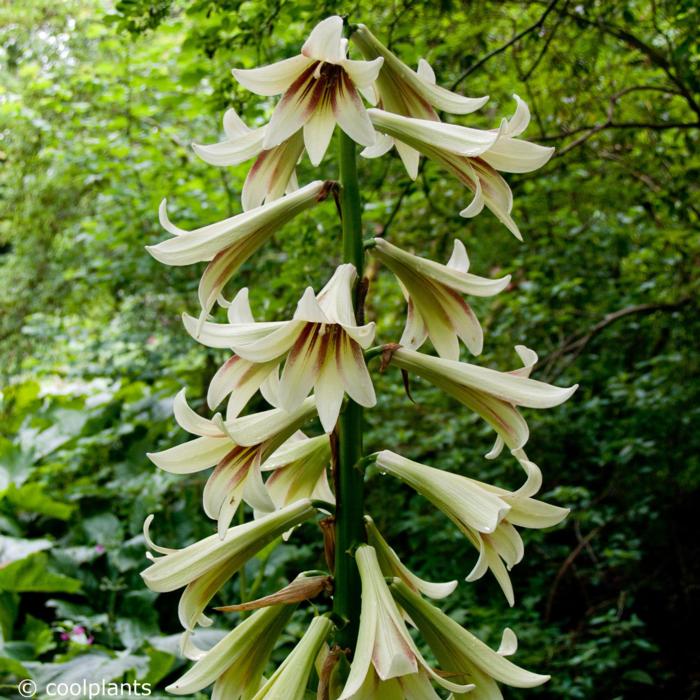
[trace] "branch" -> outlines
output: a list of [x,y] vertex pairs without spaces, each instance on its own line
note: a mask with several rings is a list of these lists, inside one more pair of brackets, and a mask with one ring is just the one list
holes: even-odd
[[692,111],[700,118],[700,106],[690,89],[674,71],[672,63],[656,48],[647,44],[638,37],[626,30],[606,23],[601,19],[589,20],[577,14],[565,13],[571,18],[588,26],[597,28],[601,31],[622,41],[634,48],[651,60],[651,62],[662,70],[673,84],[677,86],[680,93],[684,98]]
[[544,619],[546,622],[550,620],[554,600],[561,580],[567,571],[581,552],[586,549],[592,539],[599,533],[603,526],[601,525],[590,531],[584,538],[580,538],[577,546],[571,552],[564,561],[558,571],[549,594],[545,610]]
[[614,122],[614,115],[617,105],[621,98],[633,92],[644,91],[653,91],[676,95],[681,95],[678,91],[654,85],[640,85],[638,86],[630,86],[610,96],[606,113],[607,117],[605,121],[596,125],[582,126],[558,137],[546,136],[542,137],[540,141],[550,141],[583,132],[581,136],[558,152],[558,158],[581,145],[599,132],[610,129],[646,129],[654,131],[662,131],[670,129],[700,129],[700,122],[670,122],[660,123],[635,121],[629,122]]
[[535,60],[524,75],[522,77],[522,82],[527,82],[533,74],[546,54],[556,33],[564,18],[570,0],[565,0],[564,5],[560,13],[554,26],[548,36],[543,47]]
[[456,80],[452,85],[450,89],[455,90],[460,84],[464,80],[472,73],[479,69],[492,58],[505,51],[524,37],[542,27],[547,17],[557,4],[558,0],[551,0],[543,13],[535,23],[520,32],[507,42],[501,46],[488,53],[464,71]]
[[[685,306],[691,302],[691,297],[686,297],[676,302],[670,303],[648,303],[630,306],[608,314],[585,333],[572,335],[565,339],[559,348],[544,358],[542,366],[547,368],[545,374],[549,376],[549,369],[564,355],[573,354],[568,364],[572,363],[583,351],[588,344],[598,335],[611,325],[630,315],[647,314],[659,311],[675,311]],[[562,372],[560,370],[555,377]]]

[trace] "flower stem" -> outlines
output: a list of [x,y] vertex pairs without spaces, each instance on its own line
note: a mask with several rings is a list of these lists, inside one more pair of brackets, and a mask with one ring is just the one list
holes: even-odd
[[[354,548],[365,540],[363,504],[364,473],[355,466],[362,457],[362,407],[349,399],[339,421],[339,443],[336,479],[336,539],[334,612],[348,623],[339,630],[337,642],[341,647],[354,649],[358,630],[361,595],[361,585],[358,571],[353,554]],[[361,207],[356,162],[356,148],[354,142],[341,130],[339,143],[340,179],[341,186],[340,201],[342,217],[343,251],[343,260],[355,265],[360,280],[363,274],[364,260],[361,220]],[[355,302],[357,308],[357,287]]]

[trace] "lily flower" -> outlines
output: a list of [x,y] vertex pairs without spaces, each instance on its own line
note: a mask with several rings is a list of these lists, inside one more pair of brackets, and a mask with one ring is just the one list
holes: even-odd
[[335,626],[327,616],[317,616],[311,622],[305,634],[289,655],[268,680],[252,698],[252,700],[303,700],[306,696],[308,681],[316,659],[323,644]]
[[481,578],[488,569],[492,571],[511,606],[514,604],[514,594],[508,571],[523,558],[524,550],[523,541],[514,526],[520,526],[538,529],[556,525],[566,517],[569,511],[531,498],[520,491],[515,493],[469,478],[415,462],[385,449],[376,455],[376,464],[381,471],[391,474],[405,483],[429,500],[455,523],[460,530],[479,551],[479,559],[466,580],[473,581]]
[[[395,114],[427,120],[439,121],[436,109],[453,114],[467,114],[479,109],[489,100],[488,96],[477,98],[464,97],[437,85],[434,71],[426,60],[419,59],[417,71],[413,71],[375,37],[365,25],[359,24],[350,39],[356,44],[366,59],[383,58],[384,62],[374,85],[380,107]],[[387,145],[395,145],[400,157],[413,180],[417,175],[420,152],[401,141],[395,141],[387,135],[377,147],[384,153]],[[374,105],[376,100],[370,100]]]
[[468,273],[469,259],[465,248],[461,241],[455,240],[452,254],[446,266],[408,253],[380,238],[374,238],[371,253],[388,267],[397,276],[408,304],[407,320],[400,344],[411,349],[418,349],[429,336],[439,356],[452,360],[459,360],[459,339],[475,355],[481,354],[483,344],[483,333],[478,320],[470,307],[462,298],[460,293],[483,297],[492,296],[503,290],[510,283],[510,274],[494,281]]
[[578,385],[562,388],[523,376],[517,372],[502,372],[462,362],[433,357],[403,347],[392,352],[392,361],[402,369],[416,373],[455,398],[482,417],[497,433],[511,450],[523,448],[530,436],[527,424],[516,407],[547,408],[556,406],[567,400],[577,389]]
[[[355,556],[361,579],[362,589],[362,598],[358,637],[351,669],[339,700],[354,700],[367,697],[367,687],[376,683],[376,676],[381,681],[403,678],[429,677],[450,692],[467,692],[473,686],[450,682],[431,669],[417,648],[404,623],[403,617],[392,596],[386,583],[374,548],[363,544],[357,548]],[[434,692],[427,697],[438,697]]]
[[282,95],[265,130],[262,145],[263,149],[270,149],[281,144],[302,128],[305,146],[313,165],[318,165],[324,156],[336,124],[353,140],[365,146],[374,145],[376,135],[358,92],[372,85],[376,79],[383,61],[381,57],[369,62],[347,59],[347,40],[343,39],[343,19],[338,16],[332,16],[317,24],[302,47],[300,55],[266,66],[249,70],[233,69],[233,75],[244,87],[259,95],[267,96]]
[[[485,205],[520,241],[523,237],[511,216],[513,199],[510,188],[499,172],[521,173],[530,172],[544,165],[552,156],[554,149],[542,146],[513,137],[520,135],[529,121],[529,111],[525,103],[515,95],[517,105],[516,112],[511,120],[503,120],[498,130],[481,130],[422,119],[412,118],[377,109],[369,109],[368,113],[374,126],[383,133],[410,146],[441,165],[451,172],[474,193],[473,201],[459,213],[462,217],[471,218],[480,213]],[[373,149],[365,156],[374,157],[382,154],[382,149]],[[408,173],[415,179],[413,172]]]
[[511,630],[504,631],[503,640],[498,651],[494,651],[480,640],[436,607],[424,600],[399,579],[394,579],[390,591],[418,628],[422,636],[431,648],[444,671],[462,682],[472,683],[476,687],[463,698],[471,700],[495,700],[502,697],[498,683],[520,688],[536,687],[548,681],[550,677],[525,670],[505,658],[517,649],[517,639]]
[[374,337],[375,323],[357,326],[352,303],[352,288],[357,275],[353,264],[345,264],[338,267],[326,286],[315,296],[311,288],[307,288],[290,321],[222,324],[206,322],[200,328],[195,318],[185,315],[183,319],[186,329],[204,345],[217,348],[230,348],[243,359],[259,364],[275,361],[278,365],[287,357],[279,382],[279,406],[286,411],[294,411],[314,387],[319,418],[325,431],[331,433],[338,417],[345,392],[361,406],[370,407],[376,403],[375,393],[362,351],[370,346]]
[[250,697],[260,687],[265,667],[281,633],[295,610],[296,605],[277,605],[259,610],[242,622],[208,651],[199,653],[195,664],[175,682],[166,687],[166,691],[178,695],[191,695],[214,683],[212,700],[239,700]]
[[377,528],[370,516],[365,515],[365,527],[369,543],[375,550],[380,567],[386,577],[397,577],[404,581],[413,590],[418,591],[433,599],[441,599],[446,597],[454,591],[457,585],[457,580],[444,583],[434,583],[423,580],[410,571],[401,561],[394,549],[390,547]]
[[198,293],[202,311],[201,320],[205,319],[228,281],[259,247],[266,243],[279,228],[302,212],[314,206],[327,197],[333,187],[332,183],[315,181],[293,193],[271,202],[221,221],[190,231],[178,228],[168,218],[165,199],[161,204],[159,212],[161,226],[174,236],[156,245],[146,247],[149,253],[160,262],[173,266],[183,266],[205,261],[209,263],[201,278]]
[[[259,512],[266,513],[276,509],[263,483],[261,471],[261,463],[293,434],[305,422],[316,412],[313,396],[292,412],[274,409],[224,423],[219,416],[211,420],[201,417],[187,405],[184,390],[177,395],[174,404],[174,414],[179,425],[192,434],[199,435],[196,439],[147,456],[156,466],[171,473],[180,474],[194,473],[216,466],[206,482],[203,494],[204,510],[209,517],[218,521],[218,530],[220,537],[224,536],[241,502],[245,501]],[[264,423],[264,433],[259,431]]]
[[192,144],[193,151],[204,161],[215,166],[237,165],[253,158],[256,158],[244,182],[241,199],[243,210],[246,211],[277,199],[288,193],[298,189],[295,168],[303,153],[304,145],[300,130],[278,145],[267,150],[262,149],[267,125],[252,130],[240,118],[233,108],[224,113],[223,123],[226,140],[215,144],[208,145]]
[[309,499],[297,502],[263,517],[228,529],[223,539],[215,534],[177,551],[160,547],[151,541],[148,529],[152,518],[147,519],[144,528],[144,535],[149,546],[164,556],[153,559],[153,563],[141,573],[143,580],[153,592],[169,592],[185,587],[179,603],[178,612],[179,620],[187,632],[191,632],[197,624],[208,627],[213,621],[202,613],[217,591],[258,552],[286,531],[312,517],[316,511]]
[[330,438],[327,434],[311,438],[299,431],[265,460],[261,467],[262,472],[272,472],[264,484],[276,508],[280,508],[302,498],[318,499],[332,504],[336,501],[328,482],[327,471],[331,458]]

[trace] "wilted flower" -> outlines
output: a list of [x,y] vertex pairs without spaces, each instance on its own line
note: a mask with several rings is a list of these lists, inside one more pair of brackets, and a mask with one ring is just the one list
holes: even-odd
[[214,683],[212,700],[238,700],[251,697],[260,686],[264,671],[270,655],[281,633],[296,608],[292,605],[276,605],[259,610],[242,622],[207,652],[200,652],[195,664],[181,677],[167,687],[166,691],[178,695],[188,695],[193,694]]
[[[218,520],[219,535],[223,537],[243,499],[259,512],[271,512],[275,507],[262,481],[261,463],[283,443],[307,420],[315,413],[315,403],[312,396],[291,412],[275,409],[226,422],[217,417],[212,420],[201,417],[186,404],[184,389],[175,397],[174,414],[179,425],[189,432],[201,436],[196,439],[148,456],[154,464],[165,471],[178,474],[189,474],[216,466],[207,481],[203,495],[204,510],[210,518]],[[259,431],[264,425],[264,433]]]
[[459,359],[459,338],[474,355],[480,354],[483,344],[483,333],[478,320],[470,307],[462,298],[460,293],[483,297],[492,296],[503,290],[510,282],[510,274],[494,281],[468,273],[469,261],[466,250],[461,241],[455,240],[452,254],[446,266],[408,253],[380,238],[375,238],[372,254],[384,263],[398,278],[408,303],[407,320],[400,344],[411,349],[418,349],[429,336],[439,356],[454,360]]
[[202,614],[211,599],[226,581],[263,548],[286,531],[312,517],[315,511],[309,499],[299,501],[264,517],[229,529],[223,539],[215,534],[179,550],[158,547],[151,541],[148,530],[152,517],[148,518],[143,529],[149,547],[165,556],[157,558],[141,575],[147,586],[155,592],[167,592],[186,587],[180,599],[178,611],[180,622],[186,630],[191,631],[196,624],[206,626],[211,624],[211,620]]
[[161,204],[159,213],[161,225],[174,237],[156,245],[145,247],[152,256],[166,265],[183,266],[205,261],[209,263],[200,281],[198,294],[202,311],[201,320],[205,319],[228,281],[258,248],[268,241],[279,228],[303,211],[310,208],[327,197],[332,187],[332,183],[315,181],[292,193],[265,205],[189,232],[173,225],[168,218],[165,199]]
[[233,74],[242,85],[257,94],[265,96],[282,95],[265,130],[262,145],[265,150],[281,144],[302,128],[306,149],[313,165],[318,165],[326,151],[336,124],[352,139],[365,146],[373,145],[376,136],[357,90],[371,86],[376,79],[383,61],[381,57],[371,61],[358,61],[347,59],[347,40],[342,38],[343,22],[339,16],[332,16],[317,24],[304,44],[300,55],[266,66],[250,70],[234,69]]
[[401,368],[420,375],[474,411],[490,424],[510,449],[522,448],[528,440],[529,432],[527,424],[515,407],[547,408],[559,405],[568,399],[579,386],[561,388],[523,376],[517,372],[501,372],[467,363],[433,357],[403,347],[392,352],[392,361]]
[[[468,114],[480,108],[488,101],[488,96],[477,98],[464,97],[437,85],[434,72],[426,60],[420,58],[417,71],[413,71],[375,37],[365,25],[359,24],[350,39],[357,45],[365,58],[370,59],[382,57],[384,62],[374,85],[379,105],[387,111],[409,117],[438,121],[437,109],[453,114]],[[400,141],[394,142],[391,137],[385,136],[382,143],[377,143],[378,155],[394,144],[408,172],[414,180],[417,175],[420,152]]]
[[251,130],[232,108],[224,114],[223,125],[227,140],[215,144],[207,145],[192,144],[194,152],[207,163],[218,166],[237,165],[250,159],[256,158],[245,180],[241,196],[241,202],[244,211],[257,207],[266,202],[272,201],[298,188],[295,172],[295,167],[303,152],[304,146],[302,134],[298,131],[280,144],[268,150],[263,150],[263,142],[268,125]]
[[381,471],[389,473],[410,486],[429,500],[452,520],[479,551],[479,560],[467,578],[467,582],[477,580],[490,568],[500,585],[509,603],[514,605],[514,594],[508,571],[523,558],[524,548],[521,538],[514,525],[539,529],[556,525],[566,517],[568,509],[553,506],[526,496],[521,492],[513,493],[476,480],[418,463],[390,451],[385,450],[376,454],[376,464]]
[[436,607],[424,600],[399,579],[394,579],[390,591],[418,628],[422,636],[432,649],[443,671],[461,682],[475,684],[473,690],[465,695],[455,695],[455,700],[462,697],[466,700],[495,700],[502,697],[497,683],[503,683],[512,687],[527,688],[538,686],[548,681],[550,676],[532,673],[510,662],[504,657],[514,652],[517,646],[517,640],[513,632],[506,629],[500,651],[494,651]]
[[457,580],[444,583],[434,583],[423,580],[411,572],[401,561],[399,557],[382,536],[371,517],[365,515],[365,525],[369,544],[374,548],[380,567],[386,577],[398,577],[414,590],[419,591],[430,598],[437,599],[445,598],[453,592],[457,585]]
[[313,619],[303,637],[290,654],[257,693],[253,696],[251,700],[303,700],[306,696],[306,690],[310,674],[317,656],[323,644],[333,628],[333,624],[329,618],[324,616],[318,616]]
[[374,390],[361,349],[368,349],[374,337],[374,322],[357,327],[352,302],[352,288],[357,272],[352,264],[345,264],[338,267],[329,281],[317,296],[308,287],[299,303],[292,320],[284,322],[270,322],[221,324],[204,322],[199,333],[196,319],[184,316],[185,328],[204,345],[220,348],[231,348],[244,359],[257,364],[286,360],[279,384],[279,405],[286,411],[294,411],[314,387],[318,413],[325,432],[331,432],[335,426],[345,392],[355,401],[364,406],[373,406],[376,402]]
[[[508,185],[498,172],[523,173],[533,171],[545,164],[552,156],[555,149],[513,138],[523,132],[529,121],[529,112],[525,103],[515,95],[517,105],[516,112],[511,120],[504,120],[498,130],[481,130],[423,119],[410,118],[379,109],[370,109],[368,113],[375,127],[382,132],[414,148],[451,171],[462,183],[474,192],[473,201],[459,214],[468,218],[475,216],[486,206],[518,239],[522,240],[519,229],[511,217],[512,203],[512,194]],[[366,154],[371,157],[382,154],[378,148]]]
[[[378,681],[387,681],[406,677],[414,688],[426,685],[424,681],[417,680],[419,676],[428,676],[450,692],[467,692],[472,686],[452,683],[431,669],[418,650],[405,626],[403,617],[392,597],[381,570],[374,548],[368,545],[360,545],[357,549],[355,555],[362,582],[362,596],[359,633],[349,676],[339,700],[354,700],[367,698],[368,688],[376,685]],[[426,697],[437,697],[434,693]]]

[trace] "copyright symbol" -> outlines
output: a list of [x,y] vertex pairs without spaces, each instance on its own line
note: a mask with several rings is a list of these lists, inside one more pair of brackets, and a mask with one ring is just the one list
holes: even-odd
[[29,679],[25,679],[18,684],[17,688],[20,695],[28,698],[32,697],[36,694],[37,690],[37,685],[33,680]]

